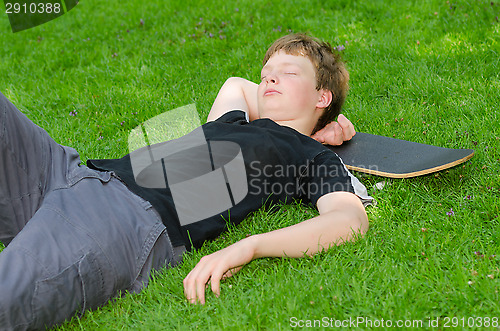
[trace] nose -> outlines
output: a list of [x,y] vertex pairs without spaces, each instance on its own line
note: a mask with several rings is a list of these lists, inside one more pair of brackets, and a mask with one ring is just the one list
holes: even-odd
[[278,80],[277,75],[273,72],[269,72],[266,76],[266,82],[269,83],[277,84],[278,82]]

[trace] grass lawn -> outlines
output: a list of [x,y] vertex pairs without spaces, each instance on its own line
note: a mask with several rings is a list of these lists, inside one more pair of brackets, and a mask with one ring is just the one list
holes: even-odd
[[[0,91],[59,143],[77,148],[83,158],[117,158],[127,153],[127,134],[142,122],[168,110],[195,103],[203,122],[221,85],[231,75],[258,81],[263,54],[272,41],[290,31],[308,33],[341,47],[351,75],[351,88],[344,112],[359,131],[452,148],[473,148],[476,154],[469,162],[441,173],[411,179],[393,180],[356,173],[379,203],[368,210],[371,227],[367,235],[359,241],[333,248],[310,259],[257,259],[222,284],[220,299],[209,293],[206,306],[190,306],[183,297],[182,280],[202,256],[247,236],[299,222],[317,213],[313,207],[296,204],[284,206],[275,214],[263,209],[200,250],[186,256],[183,265],[157,274],[147,289],[137,295],[126,295],[98,310],[65,323],[60,330],[159,329],[211,330],[254,329],[286,330],[319,320],[322,325],[364,317],[361,328],[391,323],[421,321],[423,326],[448,326],[495,329],[500,326],[500,216],[500,2],[479,0],[365,1],[239,1],[116,1],[84,0],[66,15],[36,28],[12,34],[6,14],[0,14]],[[374,189],[374,184],[384,180],[388,183],[382,190]]]

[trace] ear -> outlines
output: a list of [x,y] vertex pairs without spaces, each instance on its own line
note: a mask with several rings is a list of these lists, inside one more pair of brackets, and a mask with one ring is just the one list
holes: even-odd
[[328,90],[324,89],[321,89],[319,92],[319,99],[317,104],[316,105],[317,108],[319,108],[323,109],[329,106],[332,101],[332,92]]

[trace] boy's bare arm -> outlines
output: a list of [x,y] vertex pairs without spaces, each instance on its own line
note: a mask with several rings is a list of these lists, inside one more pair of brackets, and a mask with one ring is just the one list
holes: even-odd
[[255,236],[258,240],[258,244],[256,245],[255,258],[264,257],[278,257],[282,256],[295,257],[302,257],[306,254],[310,256],[334,246],[356,238],[360,234],[364,234],[368,229],[368,219],[363,205],[358,197],[351,193],[347,192],[333,192],[323,196],[318,200],[317,207],[321,215],[289,227],[262,234]]
[[346,192],[334,192],[322,196],[318,201],[317,206],[320,212],[319,216],[313,218],[289,227],[249,237],[221,250],[202,258],[193,270],[184,278],[184,290],[186,298],[192,303],[205,303],[205,286],[209,281],[212,291],[218,296],[220,292],[220,280],[237,272],[242,266],[259,257],[302,257],[306,255],[312,255],[335,245],[354,239],[356,235],[365,233],[368,228],[368,219],[364,208],[359,199],[354,194]]
[[244,110],[248,115],[251,122],[259,117],[257,105],[257,91],[258,85],[248,80],[237,77],[230,77],[221,88],[213,104],[207,119],[207,122],[215,120],[226,113],[233,110]]

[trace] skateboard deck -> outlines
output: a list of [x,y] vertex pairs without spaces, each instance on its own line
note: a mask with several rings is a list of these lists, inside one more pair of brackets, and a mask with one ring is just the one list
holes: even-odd
[[474,150],[470,149],[455,149],[439,147],[371,134],[359,132],[350,140],[345,142],[339,146],[326,145],[340,157],[348,169],[385,177],[396,178],[407,178],[424,175],[453,167],[470,159],[474,154]]

